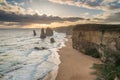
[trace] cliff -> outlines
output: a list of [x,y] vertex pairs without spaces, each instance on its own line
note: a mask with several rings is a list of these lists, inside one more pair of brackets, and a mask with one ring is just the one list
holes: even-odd
[[102,61],[104,62],[113,60],[112,58],[111,60],[111,56],[109,60],[108,57],[109,56],[113,54],[120,54],[120,25],[113,25],[97,24],[83,24],[81,25],[76,25],[73,30],[72,36],[73,48],[78,50],[86,54],[91,55],[94,57],[101,58]]
[[60,26],[62,27],[57,27],[53,29],[57,32],[67,33],[65,34],[67,35],[71,35],[72,34],[72,30],[74,26]]

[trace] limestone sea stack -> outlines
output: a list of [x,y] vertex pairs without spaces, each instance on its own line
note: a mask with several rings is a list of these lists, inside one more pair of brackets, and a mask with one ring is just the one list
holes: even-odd
[[41,30],[40,38],[43,39],[47,38],[46,37],[46,35],[43,27]]
[[36,32],[37,31],[33,30],[33,36],[36,36]]
[[46,36],[53,36],[53,30],[50,28],[46,28]]
[[51,43],[54,43],[55,41],[54,37],[53,39],[52,37],[50,40]]

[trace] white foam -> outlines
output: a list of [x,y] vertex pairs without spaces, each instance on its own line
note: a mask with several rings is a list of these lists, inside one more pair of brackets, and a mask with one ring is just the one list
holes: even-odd
[[[57,51],[61,48],[65,46],[64,43],[66,41],[65,37],[67,36],[63,33],[60,33],[54,32],[54,36],[52,36],[55,40],[56,42],[52,44],[50,42],[50,38],[52,37],[47,37],[44,41],[39,39],[38,37],[40,36],[35,37],[31,37],[30,32],[29,30],[28,33],[30,34],[26,34],[26,31],[22,31],[22,33],[18,31],[19,32],[14,32],[14,34],[10,33],[5,35],[0,39],[2,42],[3,43],[0,43],[0,50],[2,53],[0,55],[0,74],[4,74],[3,80],[32,80],[43,79],[49,72],[53,76],[51,80],[54,80],[57,74],[58,66],[60,63],[60,61],[59,56]],[[49,48],[46,50],[35,50],[34,47],[44,47]],[[11,36],[12,38],[9,37]],[[19,33],[19,37],[18,35]],[[4,38],[4,42],[3,40]],[[18,34],[15,34],[16,33]]]

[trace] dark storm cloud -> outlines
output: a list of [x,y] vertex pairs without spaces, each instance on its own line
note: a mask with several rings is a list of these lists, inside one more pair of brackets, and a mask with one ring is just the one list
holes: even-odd
[[13,12],[9,12],[9,13],[5,11],[1,10],[0,11],[0,21],[11,22],[21,22],[26,23],[24,22],[29,23],[48,23],[57,22],[68,21],[72,21],[73,22],[74,21],[83,20],[83,18],[73,17],[69,17],[71,18],[67,17],[69,18],[61,18],[57,16],[53,16],[41,15],[41,16],[37,14],[32,15],[24,14],[26,15],[21,14],[17,14]]
[[76,17],[70,17],[68,18],[63,18],[64,21],[69,21],[74,22],[80,20],[86,20],[84,18]]

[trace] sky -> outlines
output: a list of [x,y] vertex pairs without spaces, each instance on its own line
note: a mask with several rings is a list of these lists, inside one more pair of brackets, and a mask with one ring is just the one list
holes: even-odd
[[120,24],[120,0],[0,0],[0,28],[31,28],[50,27],[56,27],[73,25],[80,24],[92,23],[115,24]]

